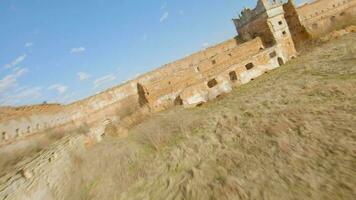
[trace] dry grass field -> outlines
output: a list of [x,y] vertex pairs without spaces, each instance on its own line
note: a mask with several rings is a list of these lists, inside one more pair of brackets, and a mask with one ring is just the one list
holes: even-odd
[[154,115],[148,120],[130,130],[129,137],[121,139],[109,138],[91,149],[86,155],[79,155],[74,158],[76,167],[72,177],[71,190],[66,199],[153,199],[157,200],[182,199],[298,199],[356,199],[356,35],[355,33],[312,47],[298,58],[277,69],[270,72],[248,84],[235,88],[233,92],[221,98],[197,108],[185,109],[178,107]]

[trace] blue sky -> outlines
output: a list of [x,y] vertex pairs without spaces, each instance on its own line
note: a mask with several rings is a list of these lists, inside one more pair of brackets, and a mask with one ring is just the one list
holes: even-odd
[[185,56],[208,46],[218,43],[235,36],[235,29],[231,20],[244,7],[254,7],[257,1],[244,0],[77,0],[0,0],[0,105],[17,105],[42,103],[44,101],[51,102],[68,103],[92,95],[133,78],[138,75]]

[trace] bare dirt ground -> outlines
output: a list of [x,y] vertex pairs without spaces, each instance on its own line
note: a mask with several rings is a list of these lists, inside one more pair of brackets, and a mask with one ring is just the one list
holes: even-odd
[[237,88],[225,97],[193,109],[174,108],[165,112],[154,115],[150,119],[131,130],[129,138],[119,139],[109,138],[89,151],[86,155],[79,156],[75,159],[76,167],[71,186],[72,190],[66,199],[235,199],[356,199],[356,34],[351,34],[315,47],[300,57],[246,85]]

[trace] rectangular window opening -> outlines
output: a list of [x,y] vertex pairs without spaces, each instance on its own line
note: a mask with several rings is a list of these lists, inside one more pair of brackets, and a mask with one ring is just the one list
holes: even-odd
[[245,65],[246,69],[249,70],[253,68],[254,66],[254,64],[253,63],[249,63]]
[[208,81],[207,85],[209,88],[213,88],[214,87],[218,84],[216,80],[217,79],[213,79],[209,81]]

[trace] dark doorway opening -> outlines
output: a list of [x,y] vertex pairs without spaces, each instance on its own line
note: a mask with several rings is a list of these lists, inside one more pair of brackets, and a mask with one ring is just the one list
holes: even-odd
[[174,105],[183,105],[183,101],[180,95],[176,97],[174,101]]
[[150,95],[149,94],[143,86],[139,83],[137,83],[138,100],[138,102],[141,107],[147,105],[148,103],[148,101],[146,95]]
[[277,58],[278,62],[279,66],[280,66],[284,65],[284,62],[282,58],[280,57]]
[[237,79],[237,75],[235,71],[231,71],[230,73],[229,71],[229,76],[231,81],[236,81]]

